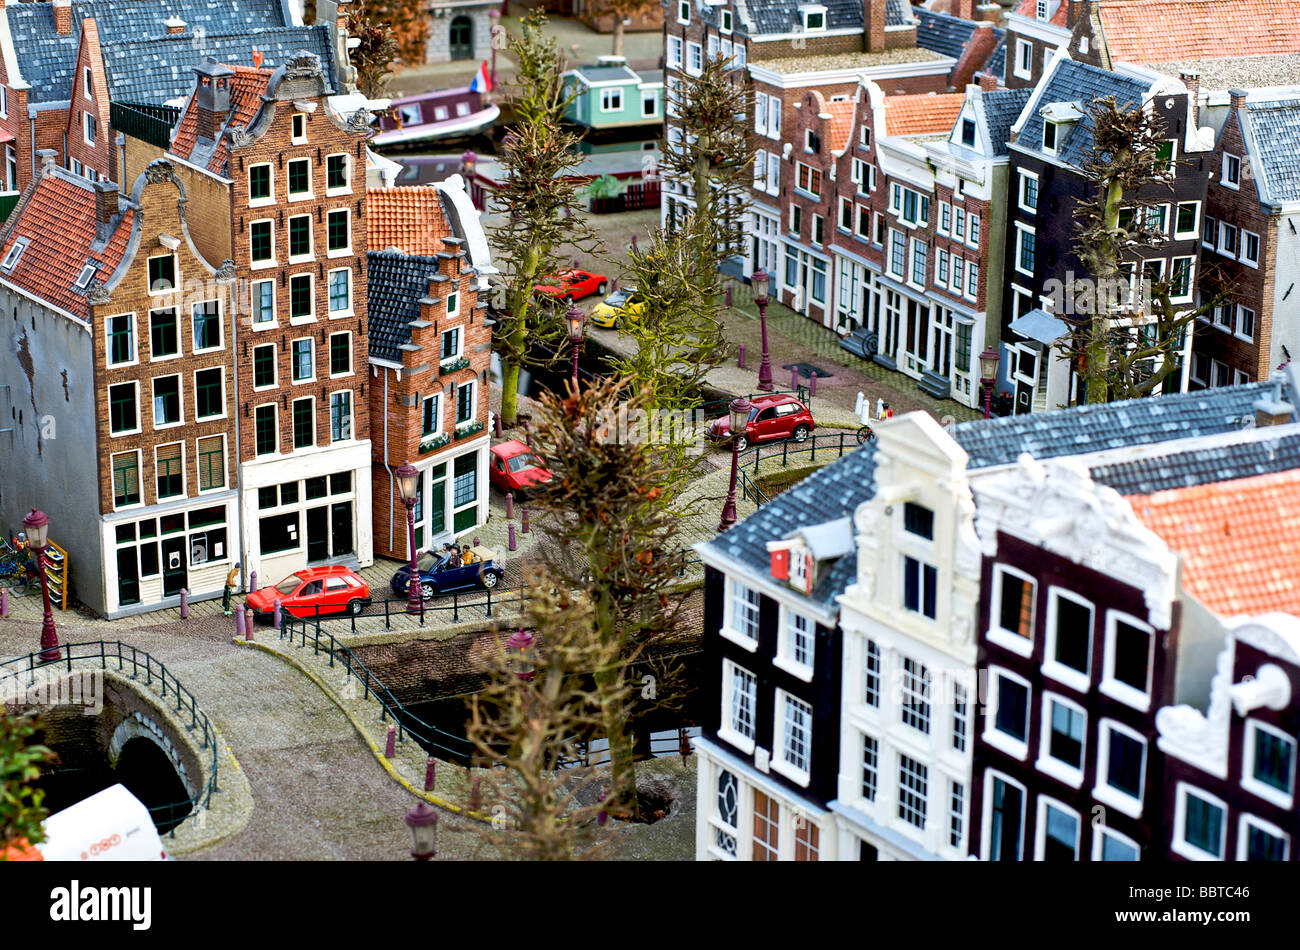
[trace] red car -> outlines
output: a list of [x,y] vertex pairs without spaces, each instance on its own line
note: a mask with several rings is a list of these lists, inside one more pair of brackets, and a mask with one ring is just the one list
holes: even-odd
[[572,270],[559,275],[552,275],[542,278],[543,282],[536,285],[535,292],[570,302],[596,294],[605,295],[609,282],[607,276],[578,270]]
[[[782,393],[752,398],[753,405],[745,433],[737,440],[742,451],[750,444],[789,438],[797,442],[805,441],[815,427],[813,417],[809,409],[795,397]],[[730,424],[728,415],[711,421],[706,437],[713,441],[727,441],[730,437]]]
[[512,440],[491,447],[492,460],[489,469],[490,481],[504,492],[512,492],[518,495],[525,495],[551,480],[552,474],[522,441]]
[[313,618],[318,615],[343,612],[357,615],[371,602],[368,583],[344,565],[329,565],[303,569],[286,578],[273,587],[263,588],[247,595],[246,606],[260,616],[273,614],[276,599],[280,600],[282,609],[297,618]]

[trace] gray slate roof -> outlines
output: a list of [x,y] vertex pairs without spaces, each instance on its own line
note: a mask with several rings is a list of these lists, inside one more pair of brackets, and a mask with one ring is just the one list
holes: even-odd
[[985,71],[1002,82],[1005,82],[1006,64],[1006,43],[1005,30],[999,40],[985,67]]
[[[1199,437],[1242,429],[1242,417],[1254,417],[1253,404],[1262,397],[1272,399],[1273,383],[1265,382],[1202,391],[962,423],[950,431],[969,456],[968,470],[1013,463],[1023,452],[1042,459]],[[807,526],[853,514],[857,506],[874,496],[875,445],[870,442],[803,480],[724,533],[703,545],[766,574],[770,561],[766,542],[784,538]],[[839,559],[811,593],[811,600],[830,607],[856,575],[856,551]],[[1296,406],[1300,397],[1287,379],[1281,397]]]
[[586,82],[607,82],[612,81],[635,82],[639,81],[637,73],[625,65],[599,64],[601,65],[588,65],[576,67],[574,71],[580,75]]
[[919,8],[915,11],[919,21],[917,32],[917,45],[942,55],[959,58],[976,27],[974,22],[942,13]]
[[1094,481],[1110,486],[1123,495],[1149,494],[1160,491],[1184,488],[1202,484],[1240,479],[1300,468],[1300,434],[1290,434],[1277,439],[1245,442],[1171,453],[1143,459],[1094,467],[1089,470]]
[[195,37],[239,36],[271,28],[287,27],[280,0],[76,0],[72,4],[72,32],[66,36],[56,33],[51,3],[9,3],[5,11],[23,77],[32,85],[31,102],[57,101],[69,98],[83,18],[94,17],[105,53],[109,47],[127,43],[128,48],[142,41],[168,36],[165,21],[174,15],[187,23],[188,39],[171,47],[197,63],[206,50],[195,44]]
[[[802,28],[803,18],[799,8],[808,0],[749,0],[744,9],[753,26],[750,35],[758,36],[799,32]],[[819,0],[826,9],[826,26],[828,30],[864,29],[863,0]],[[886,26],[899,26],[914,22],[910,4],[900,0],[886,0]],[[705,18],[710,24],[717,24],[717,13],[711,7]]]
[[1065,132],[1064,142],[1059,141],[1055,158],[1077,168],[1090,156],[1093,142],[1091,117],[1086,114],[1094,99],[1113,95],[1119,105],[1140,106],[1150,83],[1070,60],[1063,60],[1052,74],[1017,140],[1016,147],[1046,158],[1051,158],[1042,149],[1043,118],[1039,113],[1041,109],[1055,103],[1081,103],[1085,116],[1059,131]]
[[428,295],[430,277],[439,273],[437,257],[411,255],[389,250],[372,251],[367,254],[368,329],[370,354],[378,358],[401,362],[400,346],[411,341],[410,323],[420,317],[420,299]]
[[995,155],[1006,155],[1011,126],[1016,122],[1033,90],[1029,87],[1017,89],[1003,89],[983,91],[974,101],[974,107],[982,114],[983,122],[988,130]]
[[253,66],[252,52],[255,48],[263,54],[262,67],[274,69],[303,49],[320,57],[327,79],[334,75],[328,27],[322,24],[316,26],[270,29],[235,35],[206,35],[200,40],[187,34],[131,43],[118,43],[103,48],[110,98],[117,101],[146,104],[160,104],[174,98],[187,97],[194,87],[195,75],[192,68],[208,55],[223,64]]
[[1296,147],[1300,139],[1300,98],[1291,98],[1260,101],[1247,101],[1242,126],[1251,157],[1261,201],[1267,203],[1276,203],[1300,200],[1300,150]]

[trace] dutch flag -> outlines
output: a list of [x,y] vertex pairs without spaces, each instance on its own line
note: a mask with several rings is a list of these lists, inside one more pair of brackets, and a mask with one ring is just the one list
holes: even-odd
[[492,89],[492,83],[489,74],[488,67],[486,62],[481,62],[479,70],[468,87],[470,91],[482,92],[490,92]]

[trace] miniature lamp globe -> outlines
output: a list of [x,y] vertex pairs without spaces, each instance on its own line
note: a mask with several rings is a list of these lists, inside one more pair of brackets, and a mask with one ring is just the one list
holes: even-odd
[[25,532],[31,548],[39,551],[47,547],[49,519],[43,512],[33,508],[23,521]]
[[461,157],[461,162],[464,168],[469,172],[473,173],[477,160],[477,156],[475,152],[471,150],[466,150]]
[[395,473],[398,483],[401,496],[404,502],[413,504],[417,496],[417,484],[420,472],[408,462],[398,468]]
[[999,361],[999,355],[996,349],[990,346],[980,353],[979,358],[982,378],[986,385],[991,385],[992,381],[996,381]]
[[770,275],[761,270],[754,272],[751,278],[751,282],[756,302],[766,302],[768,298],[768,293],[770,281]]
[[579,343],[583,341],[586,315],[584,311],[574,306],[567,311],[566,317],[568,329],[568,338],[571,343]]
[[411,832],[413,841],[411,855],[416,861],[429,861],[435,856],[436,832],[438,817],[436,810],[421,799],[405,816],[404,821]]
[[528,680],[532,678],[534,671],[534,666],[527,655],[535,641],[533,634],[521,628],[514,633],[507,642],[507,647],[510,652],[510,667],[515,676],[522,680]]
[[753,405],[747,398],[741,397],[732,401],[729,405],[729,430],[732,435],[744,432],[746,428]]

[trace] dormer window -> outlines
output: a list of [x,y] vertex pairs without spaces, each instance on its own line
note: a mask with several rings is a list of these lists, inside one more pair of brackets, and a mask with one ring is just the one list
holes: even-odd
[[11,248],[0,263],[0,269],[8,271],[13,269],[18,262],[28,242],[26,238],[19,238]]
[[1052,122],[1045,122],[1043,129],[1043,150],[1054,154],[1056,152],[1058,140],[1058,131],[1057,124]]
[[83,268],[75,283],[76,288],[83,289],[88,286],[95,275],[97,269],[95,264],[91,263],[87,263]]
[[1049,20],[1051,13],[1049,0],[1037,0],[1036,5],[1036,19],[1043,21]]
[[804,31],[809,32],[826,30],[826,8],[821,5],[809,5],[801,8]]
[[974,148],[976,144],[976,126],[974,121],[970,119],[962,119],[961,126],[961,144],[969,148]]
[[731,33],[733,30],[733,13],[730,9],[725,9],[720,12],[720,29],[722,33]]

